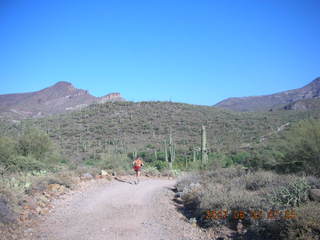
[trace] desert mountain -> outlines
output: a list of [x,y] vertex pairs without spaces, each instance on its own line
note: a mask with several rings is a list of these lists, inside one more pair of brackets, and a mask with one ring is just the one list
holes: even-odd
[[[245,97],[233,98],[229,98],[218,103],[214,106],[237,111],[267,111],[273,109],[277,109],[281,106],[292,106],[293,103],[306,99],[314,99],[320,97],[320,78],[318,78],[313,81],[307,85],[301,88],[282,92],[276,93],[271,95],[257,96]],[[284,109],[296,109],[293,107],[288,107]]]
[[60,113],[77,109],[96,103],[103,103],[109,101],[124,101],[124,100],[119,93],[113,93],[100,97],[96,97],[90,94],[85,90],[75,88],[70,82],[59,82],[54,85],[39,91],[26,93],[8,94],[0,95],[0,115],[3,117],[11,117],[18,119],[29,117],[37,117]]

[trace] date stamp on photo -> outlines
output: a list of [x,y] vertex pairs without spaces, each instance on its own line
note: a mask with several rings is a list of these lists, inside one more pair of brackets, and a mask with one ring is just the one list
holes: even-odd
[[208,210],[206,213],[205,217],[206,219],[217,220],[228,219],[226,218],[231,217],[234,219],[244,220],[245,219],[250,218],[255,220],[264,219],[274,220],[285,219],[287,220],[296,218],[296,213],[293,209],[279,210],[278,210],[271,209],[267,211],[263,210],[252,210],[248,211],[236,210],[231,211],[225,210]]

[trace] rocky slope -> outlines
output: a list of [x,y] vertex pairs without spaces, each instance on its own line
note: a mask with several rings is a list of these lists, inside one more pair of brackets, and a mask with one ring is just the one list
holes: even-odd
[[246,97],[234,98],[229,98],[220,102],[215,105],[217,107],[228,109],[236,111],[267,111],[272,109],[279,108],[280,105],[284,106],[300,100],[307,99],[314,99],[320,97],[320,78],[318,78],[313,81],[307,85],[301,88],[277,93],[271,95],[257,96]]
[[103,103],[109,101],[122,101],[124,100],[119,93],[112,93],[102,97],[96,97],[90,94],[85,90],[75,88],[70,82],[59,82],[52,86],[39,91],[27,93],[0,95],[0,116],[5,117],[10,117],[14,119],[18,119],[30,117],[39,117],[78,109],[94,103]]
[[308,110],[319,110],[320,108],[320,98],[315,98],[313,99],[305,99],[296,101],[287,105],[283,107],[282,108],[282,109],[289,110],[305,111]]

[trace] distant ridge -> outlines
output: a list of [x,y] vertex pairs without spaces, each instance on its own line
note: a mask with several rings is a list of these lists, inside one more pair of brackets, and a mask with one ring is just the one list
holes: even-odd
[[[226,99],[216,104],[215,107],[225,108],[226,109],[243,112],[248,111],[267,111],[275,109],[279,109],[282,105],[285,108],[282,109],[294,109],[294,102],[306,99],[314,99],[320,97],[320,76],[307,85],[301,88],[282,92],[277,93],[269,95],[247,97],[231,98]],[[284,106],[288,105],[288,108],[285,107]]]
[[69,82],[61,81],[51,86],[36,92],[22,93],[8,94],[0,95],[0,117],[7,117],[15,119],[21,119],[31,117],[38,117],[61,113],[77,109],[96,103],[103,103],[109,101],[125,101],[125,99],[121,97],[120,93],[110,93],[102,97],[96,97],[92,95],[86,90],[76,88]]

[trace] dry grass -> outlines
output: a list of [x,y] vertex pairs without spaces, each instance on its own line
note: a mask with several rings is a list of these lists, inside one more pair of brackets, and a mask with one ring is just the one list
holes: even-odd
[[[296,211],[302,213],[305,208],[307,216],[303,216],[296,220],[303,226],[307,225],[309,230],[309,223],[314,227],[311,223],[315,223],[317,219],[310,217],[313,214],[309,207],[304,202],[308,200],[300,196],[305,195],[310,186],[309,182],[315,185],[319,184],[319,179],[312,177],[305,178],[292,175],[279,175],[275,173],[266,171],[248,172],[240,168],[230,168],[228,169],[220,169],[210,172],[203,172],[199,174],[194,173],[179,179],[177,186],[178,194],[183,200],[186,211],[188,211],[188,217],[195,217],[202,227],[216,227],[223,224],[235,230],[239,220],[234,217],[236,212],[241,211],[245,212],[245,217],[242,221],[242,223],[248,231],[248,234],[259,236],[268,232],[276,239],[280,239],[280,233],[283,234],[293,231],[294,225],[284,219],[278,221],[271,221],[267,219],[267,214],[271,209],[275,210],[284,211],[292,207],[281,200],[293,199],[300,204],[294,204],[293,206],[301,205]],[[207,218],[207,211],[227,211],[227,218]],[[254,219],[251,214],[254,211],[261,211],[265,214],[262,218]],[[281,194],[279,202],[275,202],[275,194]],[[287,223],[288,227],[278,227],[286,225],[282,225]],[[289,190],[284,193],[279,190]]]

